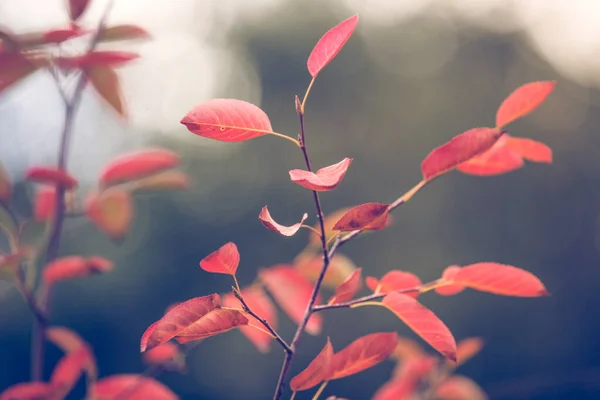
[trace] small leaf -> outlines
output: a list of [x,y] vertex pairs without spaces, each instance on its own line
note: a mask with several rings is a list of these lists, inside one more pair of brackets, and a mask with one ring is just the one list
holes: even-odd
[[148,365],[158,365],[168,370],[177,371],[183,371],[185,367],[185,358],[177,345],[171,342],[166,342],[143,353],[142,357],[145,364]]
[[60,392],[64,396],[71,391],[79,379],[82,373],[86,369],[86,365],[89,361],[87,349],[82,347],[66,354],[59,360],[53,371],[50,381],[55,387],[60,388]]
[[332,362],[333,366],[333,372],[329,380],[339,379],[345,377],[356,374],[374,366],[387,359],[392,353],[396,346],[398,336],[394,331],[387,333],[375,333],[366,335],[359,338],[333,356]]
[[313,49],[307,61],[307,69],[314,79],[320,72],[338,53],[349,39],[356,27],[358,22],[358,15],[354,15],[338,24],[323,35],[319,40]]
[[432,151],[421,164],[421,168],[424,180],[430,181],[436,177],[455,168],[460,164],[490,149],[505,132],[496,128],[474,128],[456,136],[446,143]]
[[217,250],[208,255],[200,263],[200,267],[207,272],[235,275],[240,261],[240,255],[236,245],[232,242],[228,242]]
[[334,354],[334,350],[328,337],[325,347],[321,351],[304,370],[294,377],[290,382],[291,389],[295,392],[306,390],[311,388],[329,379],[333,372],[333,366],[332,361]]
[[382,304],[395,314],[399,318],[411,329],[436,350],[451,360],[456,362],[456,344],[453,335],[443,322],[431,311],[418,302],[412,297],[397,293],[391,292],[383,299]]
[[289,171],[290,179],[294,182],[301,186],[314,191],[328,191],[332,190],[340,184],[353,160],[350,158],[345,158],[345,159],[336,164],[326,167],[320,169],[315,173],[307,171],[296,169]]
[[145,191],[170,190],[181,189],[188,189],[190,185],[189,179],[186,174],[180,171],[167,171],[136,180],[131,182],[131,190],[136,192]]
[[304,222],[309,215],[305,212],[300,222],[290,226],[284,226],[279,224],[272,218],[266,205],[262,209],[259,215],[259,219],[264,226],[268,229],[275,232],[285,236],[293,236],[301,227]]
[[389,204],[384,204],[373,202],[359,205],[352,208],[341,217],[334,226],[333,229],[339,231],[370,230],[378,230],[384,227],[386,224],[389,212]]
[[124,182],[132,181],[146,177],[178,166],[181,160],[177,154],[169,150],[156,148],[145,149],[122,155],[116,158],[107,165],[105,167],[101,173],[99,178],[101,185],[108,186]]
[[69,15],[72,21],[76,21],[85,11],[87,8],[89,4],[89,0],[69,0]]
[[52,399],[57,395],[58,391],[56,387],[51,383],[39,382],[26,382],[13,385],[4,390],[0,395],[0,400],[39,400]]
[[87,200],[85,204],[85,212],[89,219],[95,223],[97,227],[111,238],[115,240],[121,240],[129,230],[134,211],[131,195],[126,191],[117,187],[112,187],[97,193],[93,193]]
[[502,127],[528,114],[537,108],[550,94],[556,85],[556,81],[540,81],[525,84],[515,90],[503,101],[498,110],[496,116],[496,124],[498,128]]
[[472,337],[460,341],[457,345],[457,366],[463,365],[463,364],[482,350],[484,343],[482,338],[476,337]]
[[126,118],[127,116],[125,102],[122,94],[118,76],[114,70],[107,66],[96,66],[85,71],[92,85],[97,92],[117,113],[121,117]]
[[43,271],[44,282],[48,285],[52,285],[57,282],[78,277],[83,277],[91,275],[91,274],[107,272],[113,269],[113,263],[108,260],[98,256],[85,259],[78,256],[70,256],[57,259],[46,266]]
[[527,138],[509,137],[507,145],[510,149],[526,160],[541,163],[551,163],[553,158],[552,151],[547,145]]
[[163,384],[152,378],[137,374],[122,374],[109,376],[97,381],[91,388],[90,395],[96,400],[112,400],[118,397],[119,400],[133,400],[137,399],[160,400],[177,400],[180,398]]
[[461,267],[457,265],[451,265],[446,268],[443,272],[440,282],[438,283],[442,284],[434,289],[436,293],[440,295],[447,296],[455,295],[461,292],[466,288],[462,285],[453,284],[455,275],[460,271]]
[[435,392],[436,399],[443,400],[488,400],[487,396],[477,384],[469,378],[459,375],[455,375],[442,382],[437,388]]
[[499,295],[522,297],[536,297],[549,295],[542,282],[535,276],[529,272],[513,266],[490,262],[482,262],[463,267],[454,275],[453,282],[473,289]]
[[[322,283],[326,288],[334,289],[352,274],[357,268],[352,260],[342,253],[336,252],[333,258],[330,259],[330,263]],[[323,259],[322,254],[315,254],[311,251],[305,250],[294,259],[294,266],[299,272],[310,280],[315,283],[323,266]]]
[[84,369],[91,380],[95,380],[97,378],[98,374],[95,357],[89,344],[82,339],[79,335],[70,329],[58,326],[52,326],[47,328],[45,334],[47,339],[61,349],[64,353],[69,354],[76,352],[83,353],[78,355],[77,357],[81,357],[86,361],[82,363]]
[[7,54],[0,54],[0,93],[4,91],[11,86],[32,74],[40,67],[30,60],[17,53],[9,53]]
[[[395,291],[420,287],[422,284],[420,279],[412,273],[399,270],[393,270],[388,272],[378,281],[374,278],[370,281],[370,285],[375,285],[373,292],[379,294],[386,294],[390,292]],[[419,294],[418,290],[405,293],[409,297],[417,298]]]
[[181,303],[171,309],[159,320],[150,326],[143,335],[141,341],[141,352],[149,350],[172,339],[182,343],[205,338],[226,332],[238,326],[247,324],[248,320],[243,314],[237,311],[220,308],[220,298],[218,294],[210,295],[191,299]]
[[8,200],[12,193],[12,187],[8,174],[2,164],[0,164],[0,201],[4,201]]
[[351,300],[360,289],[362,284],[361,277],[362,268],[358,268],[335,289],[335,293],[329,303],[330,304],[342,303]]
[[[313,289],[313,284],[296,269],[290,265],[281,264],[265,269],[259,270],[259,276],[261,280],[283,310],[296,323],[300,323],[304,316],[305,310],[309,302]],[[306,332],[312,335],[317,335],[321,332],[322,324],[322,316],[319,314],[313,314],[308,321],[306,328]],[[320,302],[319,296],[316,303]]]
[[57,169],[52,167],[40,167],[30,167],[26,173],[26,178],[34,182],[50,184],[51,185],[59,185],[67,189],[72,189],[77,187],[77,180],[67,173],[66,171]]
[[248,102],[234,99],[213,99],[194,107],[184,116],[180,123],[186,126],[189,131],[197,135],[220,141],[229,142],[238,142],[248,140],[268,134],[273,132],[270,121],[267,115],[258,107]]
[[142,28],[135,25],[126,24],[122,25],[117,25],[109,27],[103,29],[98,39],[103,42],[120,40],[141,39],[147,39],[151,38],[150,34]]

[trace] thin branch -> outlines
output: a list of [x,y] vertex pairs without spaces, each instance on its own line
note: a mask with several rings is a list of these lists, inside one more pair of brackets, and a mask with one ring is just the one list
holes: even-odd
[[[359,304],[372,301],[379,300],[391,292],[381,293],[373,294],[354,299],[349,301],[340,303],[315,306],[312,309],[313,312],[317,312],[330,309],[346,308],[350,308]],[[394,291],[395,292],[401,294],[405,293],[420,292],[422,287],[423,286],[414,286],[416,287],[407,288]]]

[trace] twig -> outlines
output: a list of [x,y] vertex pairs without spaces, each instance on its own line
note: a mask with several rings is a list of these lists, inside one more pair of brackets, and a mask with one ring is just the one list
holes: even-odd
[[[387,292],[385,293],[379,293],[365,296],[358,298],[345,302],[340,303],[315,306],[312,308],[312,312],[317,312],[330,309],[345,308],[350,308],[354,306],[359,304],[376,300],[381,299],[391,292]],[[420,292],[423,286],[418,286],[414,287],[408,288],[393,291],[400,294],[405,293]]]

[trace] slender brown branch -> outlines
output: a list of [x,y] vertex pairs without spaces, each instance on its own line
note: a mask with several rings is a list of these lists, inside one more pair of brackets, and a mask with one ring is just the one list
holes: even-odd
[[283,348],[287,354],[291,354],[292,352],[291,348],[269,323],[268,321],[257,314],[253,311],[251,309],[246,302],[240,292],[236,288],[232,288],[235,296],[240,302],[244,311],[251,315],[261,323],[269,332],[274,338]]
[[[349,308],[358,304],[372,301],[380,299],[386,296],[389,292],[383,294],[381,293],[373,294],[354,299],[349,301],[340,303],[315,306],[312,309],[313,312],[317,312],[330,309],[345,308]],[[420,292],[423,286],[416,286],[414,287],[397,290],[395,292],[400,294],[405,293]]]

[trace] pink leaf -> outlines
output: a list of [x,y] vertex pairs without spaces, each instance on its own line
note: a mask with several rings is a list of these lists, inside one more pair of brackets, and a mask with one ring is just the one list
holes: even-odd
[[374,202],[359,205],[352,208],[343,215],[336,223],[333,228],[333,230],[342,231],[365,230],[379,230],[386,226],[389,214],[389,204],[383,204]]
[[537,108],[551,93],[556,85],[556,81],[541,81],[528,83],[518,88],[507,97],[500,106],[496,115],[496,124],[498,128],[502,127],[528,114]]
[[299,230],[306,219],[307,219],[308,215],[307,213],[304,214],[300,222],[297,223],[290,226],[284,226],[279,224],[272,218],[270,214],[267,206],[262,208],[262,209],[259,215],[259,219],[264,226],[268,229],[275,232],[285,236],[292,236]]
[[207,272],[235,275],[240,261],[240,255],[236,245],[232,242],[228,242],[217,250],[208,255],[200,263],[200,267]]
[[349,39],[356,27],[358,22],[358,15],[354,15],[331,29],[322,36],[313,49],[308,59],[307,63],[308,71],[314,79],[320,72],[338,53]]
[[335,290],[335,294],[329,302],[329,304],[342,303],[351,300],[354,296],[359,290],[361,286],[361,276],[362,268],[357,268],[354,272],[343,281]]
[[320,169],[315,173],[307,171],[296,169],[289,171],[290,179],[299,185],[308,189],[316,191],[329,191],[338,186],[344,177],[353,159],[349,158],[345,158],[345,159],[336,164],[326,167]]

